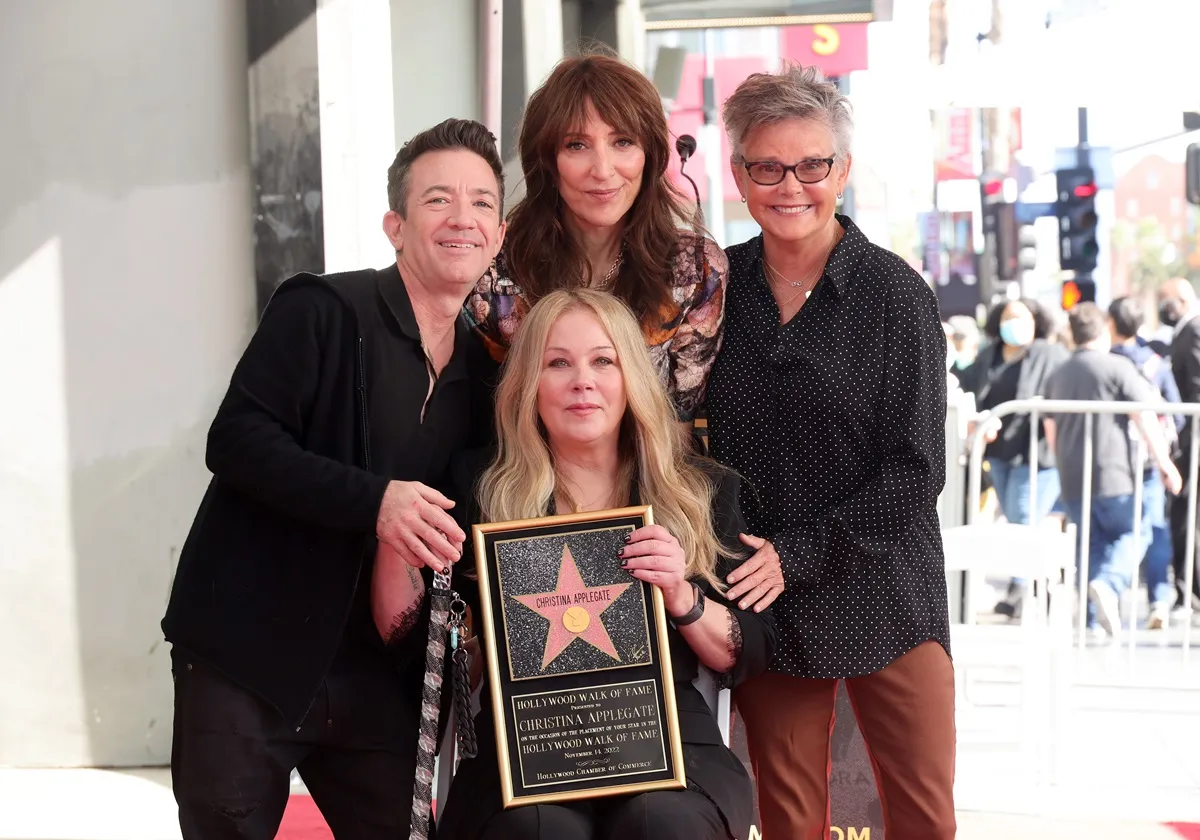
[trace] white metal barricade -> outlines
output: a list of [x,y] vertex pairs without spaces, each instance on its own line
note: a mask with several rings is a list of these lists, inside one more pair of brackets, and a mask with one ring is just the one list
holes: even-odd
[[[1006,402],[976,417],[976,432],[969,442],[968,515],[973,523],[978,515],[981,490],[981,473],[985,440],[982,431],[995,421],[1017,414],[1029,414],[1032,432],[1030,436],[1029,468],[1036,475],[1038,460],[1038,436],[1036,432],[1040,420],[1048,415],[1085,414],[1081,512],[1078,535],[1080,562],[1078,581],[1079,604],[1078,639],[1080,648],[1086,644],[1086,609],[1089,578],[1089,548],[1094,450],[1094,416],[1099,415],[1130,415],[1138,413],[1188,417],[1191,429],[1188,468],[1184,481],[1188,496],[1185,577],[1184,585],[1185,613],[1190,617],[1193,604],[1192,594],[1195,570],[1197,507],[1197,475],[1200,464],[1200,404],[1176,404],[1160,402],[1127,402],[1048,400],[1038,398]],[[1134,480],[1134,537],[1140,540],[1141,524],[1141,480]],[[1184,625],[1182,652],[1185,668],[1190,661],[1192,626],[1190,619]],[[1128,638],[1131,657],[1136,647],[1136,613],[1130,616]],[[1135,478],[1142,474],[1147,458],[1143,443],[1133,466]],[[1038,481],[1030,481],[1030,510],[1037,510]],[[1141,556],[1140,550],[1133,577],[1135,587]]]

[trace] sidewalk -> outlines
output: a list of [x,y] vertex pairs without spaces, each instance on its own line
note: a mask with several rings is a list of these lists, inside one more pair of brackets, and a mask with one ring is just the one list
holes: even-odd
[[[176,840],[180,838],[168,769],[114,770],[28,770],[0,769],[0,840]],[[1148,822],[1029,817],[965,812],[959,814],[959,840],[1083,840],[1200,840],[1200,826],[1174,827]],[[330,840],[330,836],[309,798],[301,792],[294,795],[277,840]]]

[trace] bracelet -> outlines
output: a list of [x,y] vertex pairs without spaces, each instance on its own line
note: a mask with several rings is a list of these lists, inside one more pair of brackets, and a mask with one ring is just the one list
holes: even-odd
[[694,581],[690,582],[695,594],[695,602],[691,609],[683,615],[678,617],[668,616],[671,625],[677,629],[684,626],[691,624],[697,621],[703,616],[705,600],[702,589]]

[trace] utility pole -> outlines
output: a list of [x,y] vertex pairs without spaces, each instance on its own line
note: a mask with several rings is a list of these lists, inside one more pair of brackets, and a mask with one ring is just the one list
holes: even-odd
[[[1004,295],[997,257],[995,216],[987,211],[987,199],[983,194],[982,184],[995,178],[1006,179],[1011,169],[1010,127],[1011,113],[1007,107],[979,108],[981,152],[981,218],[984,236],[984,249],[980,261],[979,281],[982,301],[988,306],[996,298]],[[977,39],[981,47],[985,40],[997,47],[1001,42],[1003,31],[1003,0],[992,0],[989,32],[978,34]]]

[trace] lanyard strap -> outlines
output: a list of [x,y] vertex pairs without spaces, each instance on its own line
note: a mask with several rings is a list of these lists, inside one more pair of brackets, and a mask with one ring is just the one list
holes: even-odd
[[[435,758],[438,744],[438,729],[446,647],[448,636],[453,652],[455,702],[453,710],[461,753],[468,758],[474,757],[476,745],[470,705],[469,656],[462,643],[465,630],[465,604],[451,588],[451,576],[448,568],[445,573],[435,572],[433,586],[430,593],[431,609],[423,689],[409,840],[428,840]],[[453,761],[455,757],[451,755],[441,757],[445,761]]]

